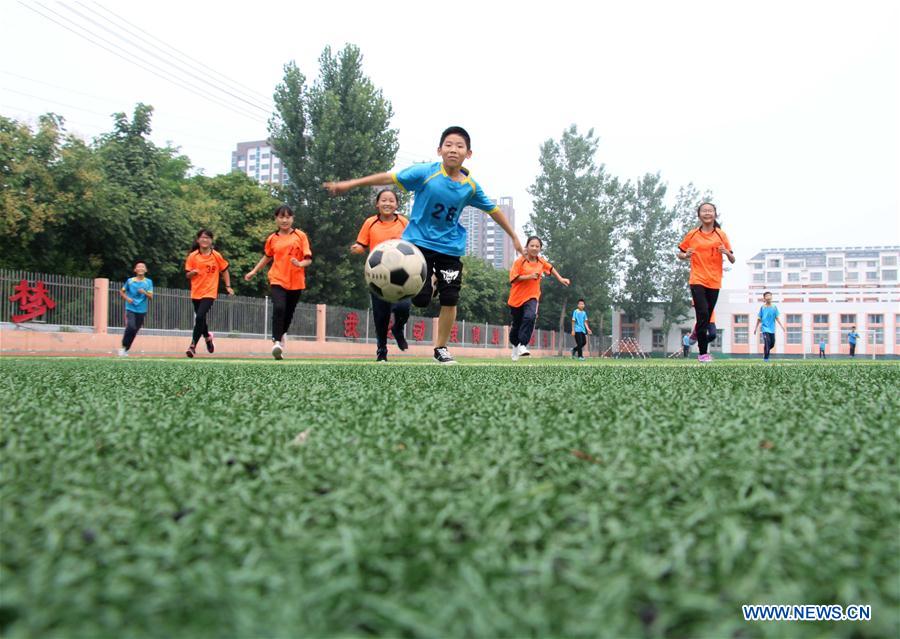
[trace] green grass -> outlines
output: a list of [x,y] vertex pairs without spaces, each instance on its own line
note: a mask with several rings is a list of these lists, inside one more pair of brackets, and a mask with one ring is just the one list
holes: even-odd
[[[900,631],[900,505],[898,498],[900,365],[865,362],[839,363],[679,362],[572,364],[569,360],[456,366],[322,362],[4,359],[0,359],[2,535],[0,539],[0,634],[9,637],[59,636],[72,637],[527,636],[690,637],[896,637]],[[859,623],[745,623],[739,607],[745,603],[872,604],[873,620]],[[289,444],[304,429],[309,433],[305,445]]]

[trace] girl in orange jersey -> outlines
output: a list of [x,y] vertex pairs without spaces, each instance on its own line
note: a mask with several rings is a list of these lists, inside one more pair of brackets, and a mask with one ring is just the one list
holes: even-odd
[[717,210],[714,204],[705,201],[698,208],[699,227],[690,231],[679,245],[677,257],[683,260],[689,259],[691,265],[689,283],[696,316],[696,329],[699,352],[698,361],[706,363],[712,360],[708,352],[710,319],[715,307],[721,286],[723,269],[722,259],[724,255],[733,265],[735,258],[729,239],[717,221]]
[[530,341],[537,316],[539,300],[541,295],[540,280],[546,274],[552,274],[563,286],[569,286],[570,280],[561,276],[559,272],[541,256],[542,242],[537,236],[532,236],[527,239],[524,255],[516,258],[510,269],[510,277],[511,289],[508,301],[512,317],[509,339],[512,350],[512,360],[516,361],[522,356],[530,356],[527,345]]
[[254,268],[243,277],[249,282],[261,268],[272,262],[268,275],[274,308],[272,322],[273,357],[278,360],[282,359],[284,349],[283,338],[290,326],[301,292],[305,287],[305,268],[312,263],[312,254],[308,239],[305,233],[293,227],[294,215],[290,207],[283,205],[276,209],[274,216],[278,229],[267,238],[263,256]]
[[[399,205],[397,194],[391,189],[383,189],[376,195],[375,202],[377,213],[365,220],[358,234],[356,241],[350,248],[351,253],[362,254],[388,239],[400,239],[402,234],[408,223],[406,218],[396,213]],[[391,331],[401,351],[407,350],[408,346],[403,331],[410,314],[411,300],[404,300],[393,304],[385,301],[370,293],[373,312],[373,320],[376,332],[376,361],[387,361],[387,335],[392,311],[394,316],[394,323]]]
[[197,344],[201,336],[204,338],[207,352],[214,353],[213,335],[209,332],[206,317],[218,296],[219,277],[224,281],[227,294],[233,296],[234,292],[230,284],[229,264],[218,251],[213,249],[214,234],[208,229],[200,229],[196,236],[192,250],[185,262],[186,277],[191,281],[191,298],[195,312],[195,321],[191,342],[186,351],[187,358],[195,357]]

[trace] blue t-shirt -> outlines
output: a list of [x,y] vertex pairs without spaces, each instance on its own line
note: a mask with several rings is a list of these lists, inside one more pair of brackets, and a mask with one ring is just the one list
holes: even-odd
[[428,164],[416,164],[393,175],[395,182],[405,191],[413,191],[415,195],[414,202],[407,226],[401,237],[418,246],[448,255],[461,256],[466,252],[466,229],[458,222],[463,209],[470,205],[489,213],[500,209],[485,195],[481,188],[469,175],[467,169],[461,169],[466,178],[464,182],[456,182],[448,176],[441,162]]
[[148,309],[148,299],[145,293],[147,291],[153,292],[153,287],[152,280],[146,277],[142,280],[132,277],[127,280],[122,288],[126,295],[133,300],[133,304],[126,301],[125,310],[137,313],[146,314]]
[[859,339],[859,335],[857,332],[853,331],[848,334],[848,343],[854,346],[857,342],[858,337]]
[[758,316],[761,321],[762,332],[775,334],[776,321],[775,320],[780,314],[778,308],[773,305],[769,306],[761,306]]
[[819,348],[824,351],[826,348],[826,342],[825,340],[821,340],[819,343]]
[[683,341],[683,345],[687,347],[691,346],[691,343],[690,334],[685,334],[682,341]]
[[586,333],[586,325],[587,315],[586,311],[576,310],[573,312],[572,319],[573,325],[575,333]]

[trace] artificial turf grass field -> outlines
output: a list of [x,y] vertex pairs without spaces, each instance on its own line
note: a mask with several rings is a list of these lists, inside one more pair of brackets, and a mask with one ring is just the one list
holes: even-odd
[[[890,637],[900,633],[900,513],[897,472],[900,365],[864,362],[788,363],[730,362],[572,363],[568,360],[509,364],[465,362],[460,366],[250,361],[70,360],[0,358],[2,534],[0,538],[0,633],[6,636],[126,637],[133,636],[247,637],[330,636],[519,636]],[[743,622],[743,603],[872,604],[872,622],[806,623]],[[304,429],[306,444],[288,445]]]

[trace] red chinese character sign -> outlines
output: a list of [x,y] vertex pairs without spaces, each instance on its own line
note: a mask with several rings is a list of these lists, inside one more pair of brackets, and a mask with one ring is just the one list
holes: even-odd
[[359,317],[356,312],[349,312],[345,314],[344,325],[344,337],[352,338],[356,339],[360,337],[358,331]]
[[425,336],[426,329],[426,325],[424,320],[419,320],[413,324],[412,334],[414,341],[419,342],[424,340]]
[[472,339],[472,344],[479,344],[481,341],[481,327],[477,326],[473,326],[471,331]]
[[13,323],[20,323],[32,320],[43,315],[49,310],[55,309],[56,304],[50,297],[43,281],[37,281],[33,287],[23,278],[14,289],[14,294],[8,298],[10,302],[18,303],[20,314],[11,316]]
[[499,345],[500,341],[500,329],[496,327],[492,329],[491,338],[491,345]]
[[534,346],[536,341],[536,334],[533,332],[528,345],[530,346]]
[[458,332],[458,324],[454,323],[452,326],[450,334],[449,341],[453,343],[458,343],[459,339]]
[[542,343],[542,347],[546,349],[550,347],[550,337],[549,333],[545,332],[543,332],[541,341]]

